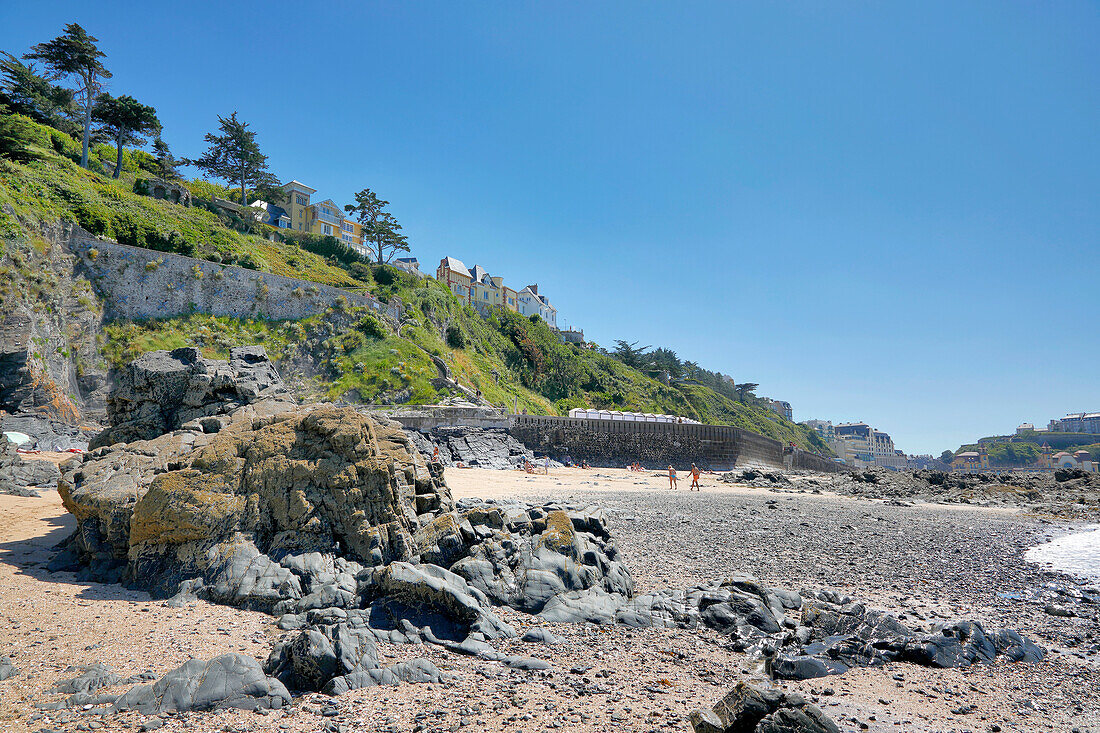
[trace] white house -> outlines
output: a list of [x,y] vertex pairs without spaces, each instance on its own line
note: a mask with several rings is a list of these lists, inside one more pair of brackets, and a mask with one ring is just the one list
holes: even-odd
[[552,306],[546,296],[538,294],[538,284],[526,286],[517,296],[517,308],[521,315],[528,316],[537,315],[552,328],[557,328],[556,322],[557,312],[556,308]]

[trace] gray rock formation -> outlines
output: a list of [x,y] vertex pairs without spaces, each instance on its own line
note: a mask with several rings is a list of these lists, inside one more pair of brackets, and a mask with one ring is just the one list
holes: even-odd
[[4,435],[0,433],[0,494],[6,494],[31,497],[39,495],[37,489],[55,488],[61,472],[53,461],[28,459],[16,452],[16,446],[9,442]]
[[[503,470],[515,469],[524,465],[526,461],[536,462],[535,454],[504,429],[456,426],[435,428],[429,431],[407,430],[411,438],[424,455],[431,458],[437,446],[439,450],[439,461],[445,466],[453,466],[460,463],[465,466]],[[552,466],[561,466],[557,461],[551,461]]]
[[168,712],[203,711],[230,708],[250,710],[280,708],[291,702],[290,694],[282,683],[266,676],[257,660],[240,654],[229,653],[207,661],[192,659],[155,682],[136,686],[117,699],[115,709],[121,711],[135,711],[146,714]]
[[198,421],[206,432],[216,432],[222,418],[239,407],[270,398],[293,403],[292,397],[263,348],[258,346],[232,348],[228,362],[204,358],[197,348],[187,347],[174,350],[148,352],[125,367],[107,401],[107,414],[110,426],[90,443],[92,448],[138,440],[148,440]]
[[819,709],[795,693],[786,693],[777,689],[756,687],[745,683],[738,683],[736,687],[714,705],[711,710],[696,710],[688,715],[695,733],[839,733],[839,729],[834,722]]
[[15,667],[11,659],[8,657],[0,655],[0,681],[6,680],[18,674],[19,674],[19,669]]

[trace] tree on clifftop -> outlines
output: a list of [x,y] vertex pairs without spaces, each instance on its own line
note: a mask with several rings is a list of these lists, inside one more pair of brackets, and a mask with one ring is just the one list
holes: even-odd
[[2,52],[0,56],[0,104],[6,104],[11,112],[24,115],[37,122],[48,125],[74,136],[79,132],[79,126],[72,120],[78,113],[75,106],[73,91],[53,84],[46,78],[38,74],[34,66],[23,63],[10,53]]
[[354,213],[361,228],[364,242],[369,241],[373,244],[379,266],[388,263],[398,251],[410,252],[406,236],[401,233],[402,227],[392,215],[384,209],[390,202],[381,199],[368,188],[355,194],[356,204],[344,206],[346,213]]
[[753,397],[754,390],[760,386],[756,383],[740,383],[735,385],[735,389],[738,395],[738,401],[745,402],[746,396]]
[[117,155],[113,178],[118,179],[120,176],[125,144],[140,144],[145,142],[145,136],[160,133],[161,127],[154,108],[140,103],[132,97],[125,95],[115,98],[104,92],[99,98],[93,112],[95,119],[100,122],[104,130],[110,134],[116,145]]
[[197,167],[214,177],[239,187],[242,206],[247,206],[247,188],[270,188],[277,184],[275,177],[267,169],[267,155],[262,154],[255,139],[256,133],[248,128],[248,124],[237,119],[237,113],[233,112],[229,118],[218,117],[221,135],[207,133],[204,140],[210,145],[202,157],[194,160],[184,159],[183,163]]
[[177,166],[180,162],[173,156],[167,143],[158,135],[154,141],[153,146],[153,152],[158,175],[162,178],[170,180],[180,178]]
[[637,342],[627,342],[623,340],[617,340],[615,348],[611,355],[627,366],[637,369],[645,366],[648,362],[647,358],[648,354],[649,346],[639,347]]
[[98,39],[88,34],[79,24],[71,23],[65,26],[65,33],[48,42],[37,44],[24,58],[42,61],[53,73],[53,79],[74,77],[80,81],[75,93],[83,116],[83,136],[81,166],[86,168],[88,164],[89,145],[93,107],[102,87],[102,81],[113,76],[99,60],[106,56],[97,46]]

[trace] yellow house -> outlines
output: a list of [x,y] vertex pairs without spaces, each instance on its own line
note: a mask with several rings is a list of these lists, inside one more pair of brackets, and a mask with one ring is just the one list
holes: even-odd
[[507,286],[502,286],[502,295],[505,308],[512,311],[518,312],[517,297],[517,292],[513,289]]
[[492,277],[486,270],[476,264],[472,271],[471,280],[471,303],[485,314],[494,307],[502,307],[504,302],[503,295],[503,277]]
[[284,202],[274,202],[285,210],[290,219],[290,229],[305,233],[309,232],[312,220],[312,215],[310,210],[311,204],[310,198],[317,191],[295,180],[292,180],[281,187],[287,197]]
[[363,242],[362,237],[361,224],[344,216],[343,208],[330,199],[314,203],[311,199],[316,190],[296,180],[292,180],[281,187],[286,194],[286,199],[277,205],[284,209],[290,221],[289,228],[295,231],[323,236],[334,236],[361,253],[369,256],[368,243]]
[[979,451],[972,451],[962,452],[956,455],[951,465],[952,470],[956,470],[970,472],[974,471],[987,470],[990,468],[989,458],[985,446],[979,445]]
[[437,271],[437,280],[445,285],[461,300],[467,303],[471,303],[471,295],[472,275],[462,262],[453,257],[445,257],[441,261]]

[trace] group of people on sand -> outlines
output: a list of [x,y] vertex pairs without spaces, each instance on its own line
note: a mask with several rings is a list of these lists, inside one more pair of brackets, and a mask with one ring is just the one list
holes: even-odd
[[[692,477],[692,481],[688,491],[693,490],[701,491],[701,487],[699,481],[702,471],[692,462],[690,472]],[[677,473],[673,466],[669,464],[668,470],[670,485],[670,489],[678,489]]]
[[524,458],[524,469],[527,474],[541,473],[549,475],[550,463],[549,455],[543,458],[543,465],[540,472],[537,462],[533,462],[528,459]]

